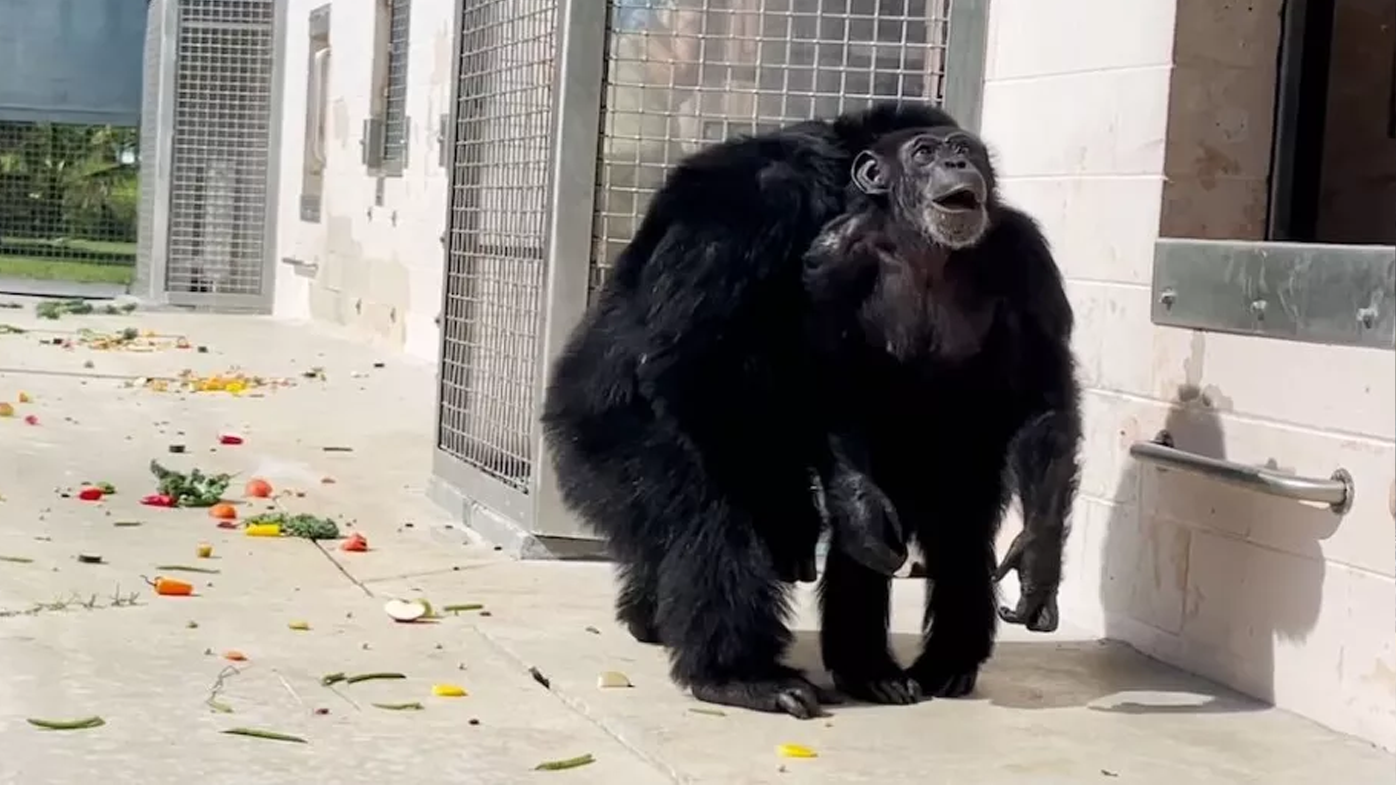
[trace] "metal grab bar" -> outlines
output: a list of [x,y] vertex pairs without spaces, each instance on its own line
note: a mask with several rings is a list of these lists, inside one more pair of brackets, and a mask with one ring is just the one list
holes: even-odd
[[1353,479],[1345,469],[1338,468],[1329,479],[1294,476],[1269,469],[1220,460],[1174,448],[1171,437],[1166,431],[1159,434],[1153,442],[1135,442],[1130,449],[1131,456],[1138,460],[1207,477],[1222,482],[1277,497],[1327,504],[1334,513],[1341,515],[1349,511],[1355,491]]

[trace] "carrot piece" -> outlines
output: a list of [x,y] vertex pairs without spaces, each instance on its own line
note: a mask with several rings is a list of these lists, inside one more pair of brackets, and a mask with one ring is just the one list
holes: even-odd
[[209,513],[212,517],[223,520],[229,520],[237,518],[237,512],[234,506],[225,502],[212,505],[209,509]]
[[157,576],[153,583],[156,594],[166,596],[188,596],[192,594],[193,590],[192,584],[174,579]]
[[258,498],[266,498],[271,496],[273,489],[270,483],[263,479],[258,478],[254,478],[247,483],[245,487],[245,495],[249,497]]

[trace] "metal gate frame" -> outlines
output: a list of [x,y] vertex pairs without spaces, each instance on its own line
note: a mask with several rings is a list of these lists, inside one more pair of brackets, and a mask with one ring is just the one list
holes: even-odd
[[[557,0],[557,26],[549,151],[544,276],[534,379],[535,402],[542,402],[551,365],[588,306],[593,260],[593,235],[609,28],[608,13],[595,13],[602,0]],[[432,499],[484,538],[522,558],[589,557],[600,553],[600,543],[561,502],[553,467],[543,443],[541,424],[534,416],[529,438],[532,467],[522,491],[490,476],[445,451],[441,446],[445,380],[440,376],[444,362],[438,368],[433,472],[428,492]],[[944,106],[965,126],[978,130],[982,95],[989,0],[952,0],[945,70]],[[459,86],[450,106],[447,163],[448,177],[456,177],[460,101]],[[454,0],[454,83],[460,85],[464,43],[460,25],[466,0]],[[449,277],[451,217],[455,186],[451,179],[443,252]],[[449,280],[442,291],[441,359],[449,349],[444,321],[450,299]]]
[[167,283],[172,235],[172,202],[174,175],[174,131],[176,122],[180,24],[179,16],[181,0],[147,0],[149,13],[145,57],[145,91],[141,129],[142,211],[149,211],[139,218],[138,260],[131,293],[155,306],[175,306],[193,310],[247,313],[271,313],[274,301],[279,207],[284,90],[289,2],[273,0],[272,43],[272,63],[268,101],[267,157],[262,246],[261,291],[256,294],[170,291]]

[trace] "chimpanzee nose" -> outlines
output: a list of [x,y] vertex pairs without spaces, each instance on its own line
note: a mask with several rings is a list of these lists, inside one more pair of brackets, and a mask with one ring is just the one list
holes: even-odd
[[964,169],[968,167],[968,162],[964,156],[960,155],[954,155],[944,159],[943,166],[948,169]]

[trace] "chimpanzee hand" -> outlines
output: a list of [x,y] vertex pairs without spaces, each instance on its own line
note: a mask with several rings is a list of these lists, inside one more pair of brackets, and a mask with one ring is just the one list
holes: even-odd
[[832,531],[831,546],[839,549],[860,564],[877,573],[890,577],[905,563],[908,553],[903,527],[891,501],[867,475],[844,464],[838,464],[832,473],[826,491],[826,508]]
[[1020,597],[1015,608],[999,606],[998,615],[1006,623],[1022,625],[1035,632],[1052,632],[1058,627],[1059,617],[1057,595],[1061,577],[1062,545],[1059,537],[1034,535],[1025,529],[1013,540],[1008,551],[995,573],[994,580],[999,583],[1010,571],[1017,571],[1020,587]]

